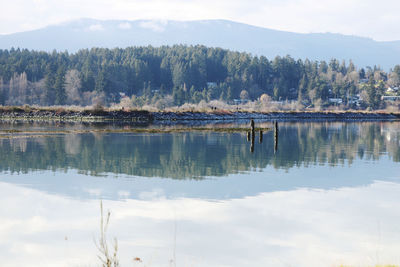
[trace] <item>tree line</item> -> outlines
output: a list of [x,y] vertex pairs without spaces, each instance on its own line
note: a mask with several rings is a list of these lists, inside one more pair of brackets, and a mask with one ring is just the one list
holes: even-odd
[[83,49],[73,54],[55,51],[51,53],[21,49],[0,50],[0,105],[85,105],[118,103],[124,96],[133,99],[140,105],[165,103],[165,99],[170,99],[169,105],[181,105],[185,103],[198,103],[203,100],[207,102],[216,99],[231,103],[235,99],[256,100],[263,96],[275,101],[290,100],[312,106],[328,104],[329,98],[341,99],[344,106],[355,106],[354,98],[360,95],[364,102],[362,107],[375,109],[383,107],[381,99],[387,85],[396,86],[400,83],[400,66],[396,66],[388,73],[377,67],[357,68],[351,61],[347,63],[336,59],[327,62],[296,59],[289,56],[275,58],[270,60],[263,56],[254,56],[250,54],[231,51],[219,48],[209,48],[201,45],[195,46],[176,45],[157,47],[134,47],[109,49],[101,48]]

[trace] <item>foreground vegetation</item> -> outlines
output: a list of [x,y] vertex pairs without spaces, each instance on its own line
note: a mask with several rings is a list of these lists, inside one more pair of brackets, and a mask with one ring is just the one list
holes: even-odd
[[11,106],[0,106],[0,115],[10,113],[16,114],[46,112],[49,114],[62,115],[73,113],[79,113],[87,115],[98,116],[106,115],[114,112],[118,112],[126,114],[133,113],[149,114],[152,113],[185,113],[189,112],[196,113],[225,114],[232,114],[236,112],[247,113],[274,113],[278,112],[283,113],[296,113],[300,112],[307,113],[341,113],[380,114],[400,114],[400,110],[396,109],[391,106],[385,109],[371,110],[347,109],[343,110],[339,108],[318,109],[314,108],[298,108],[294,105],[277,105],[271,104],[266,106],[257,101],[239,105],[231,105],[221,101],[212,101],[208,103],[192,104],[185,104],[181,106],[173,106],[169,108],[160,109],[151,106],[137,107],[126,107],[119,105],[114,105],[110,107],[105,107],[101,105],[85,106],[39,106],[35,105]]
[[[186,46],[181,45],[170,47],[133,47],[122,49],[105,49],[97,48],[81,50],[74,54],[63,52],[50,53],[17,49],[0,50],[0,105],[74,105],[83,106],[97,104],[131,107],[141,107],[147,105],[162,110],[169,107],[203,103],[219,100],[225,103],[242,104],[252,100],[269,107],[284,102],[296,110],[306,107],[323,108],[333,104],[341,108],[374,109],[385,108],[386,102],[381,100],[388,87],[398,88],[400,81],[400,66],[395,66],[392,71],[386,72],[378,67],[357,68],[352,62],[346,63],[333,59],[329,62],[322,61],[296,60],[289,56],[277,57],[273,60],[218,48],[209,48],[202,46]],[[399,90],[391,90],[391,95],[399,95]],[[398,110],[397,104],[392,108]]]
[[[399,265],[376,265],[373,267],[399,267]],[[347,265],[342,265],[339,267],[351,267],[353,266]]]

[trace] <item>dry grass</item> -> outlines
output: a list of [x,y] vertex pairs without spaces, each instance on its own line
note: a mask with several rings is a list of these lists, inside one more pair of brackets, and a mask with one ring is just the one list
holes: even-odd
[[100,205],[101,214],[100,223],[100,237],[98,241],[95,240],[95,242],[96,246],[100,253],[101,254],[97,256],[101,262],[103,267],[118,267],[119,265],[119,261],[117,255],[118,249],[118,245],[117,240],[118,239],[114,238],[113,252],[110,251],[109,248],[106,234],[107,232],[110,219],[111,213],[112,212],[108,211],[106,217],[104,217],[103,210],[103,205],[101,200]]
[[[52,136],[52,134],[73,134],[96,133],[169,133],[192,132],[194,131],[199,132],[213,132],[236,133],[246,132],[250,129],[247,127],[220,127],[210,126],[208,127],[174,127],[152,128],[134,128],[112,129],[99,129],[77,130],[41,130],[43,131],[37,130],[30,131],[28,130],[16,130],[12,129],[0,130],[0,138],[16,138],[39,137],[43,137]],[[271,130],[271,128],[264,127],[255,128],[255,131],[263,131],[265,132]]]
[[[392,265],[388,264],[390,265],[375,265],[372,267],[400,267],[399,265]],[[340,265],[340,267],[352,267],[354,266],[346,265]],[[369,265],[368,267],[370,267]]]
[[235,105],[231,105],[222,101],[214,100],[207,103],[203,101],[197,104],[186,103],[180,106],[173,106],[167,107],[161,110],[149,105],[141,107],[151,112],[177,112],[175,113],[184,112],[209,113],[220,114],[231,114],[235,112],[260,113],[271,113],[275,112],[292,113],[300,112],[315,113],[323,112],[324,113],[364,113],[368,114],[372,113],[387,114],[400,114],[400,109],[398,105],[388,105],[386,109],[374,110],[373,111],[369,110],[350,109],[344,106],[332,106],[325,108],[320,107],[320,106],[312,108],[306,108],[301,104],[297,102],[288,102],[284,103],[272,102],[251,101],[244,104]]
[[235,112],[260,113],[270,113],[279,112],[288,113],[301,112],[314,113],[318,112],[327,113],[362,113],[369,114],[373,113],[384,114],[400,114],[400,109],[399,105],[389,103],[385,109],[375,110],[359,110],[349,109],[343,106],[331,106],[324,109],[319,107],[315,108],[306,108],[302,105],[296,102],[279,103],[275,102],[269,102],[265,103],[260,101],[251,101],[245,104],[235,105],[231,105],[219,100],[214,100],[207,103],[203,101],[197,104],[187,103],[180,106],[173,106],[165,107],[161,109],[153,105],[144,105],[140,107],[131,106],[129,107],[123,107],[119,104],[115,104],[109,107],[104,107],[100,105],[88,106],[84,107],[80,106],[53,106],[45,107],[33,105],[34,106],[0,106],[0,112],[13,112],[17,113],[42,112],[53,112],[58,115],[63,115],[68,113],[79,112],[88,113],[101,116],[109,112],[118,111],[133,112],[137,111],[160,112],[174,112],[178,113],[187,112],[221,114],[231,114]]

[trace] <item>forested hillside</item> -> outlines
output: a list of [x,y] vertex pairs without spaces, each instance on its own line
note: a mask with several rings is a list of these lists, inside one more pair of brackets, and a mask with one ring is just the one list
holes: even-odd
[[331,57],[340,60],[352,60],[357,65],[363,67],[377,65],[387,71],[400,62],[400,41],[385,42],[362,37],[330,33],[297,33],[264,28],[227,20],[196,20],[192,21],[154,20],[99,20],[85,18],[48,26],[35,30],[4,35],[0,35],[0,49],[10,49],[15,47],[51,52],[54,48],[58,51],[67,51],[74,53],[81,49],[96,47],[108,48],[136,46],[144,46],[151,45],[155,47],[166,45],[184,44],[189,45],[203,45],[207,47],[218,47],[235,51],[246,52],[272,59],[276,56],[283,56],[290,55],[295,58],[330,61]]
[[216,99],[232,103],[234,99],[255,100],[260,98],[277,101],[288,100],[295,100],[305,105],[323,105],[328,103],[329,98],[341,99],[344,105],[355,105],[353,101],[360,93],[364,102],[364,107],[377,108],[382,106],[381,98],[387,85],[397,86],[399,82],[400,66],[395,66],[393,71],[387,73],[376,67],[358,69],[352,62],[346,63],[333,59],[329,62],[321,61],[297,60],[288,56],[269,59],[217,48],[209,48],[202,46],[187,46],[179,45],[170,47],[133,47],[122,49],[109,49],[97,48],[81,50],[76,53],[58,52],[51,53],[16,49],[0,50],[0,105],[84,105],[117,103],[128,96],[136,105],[151,104],[160,107],[205,101]]

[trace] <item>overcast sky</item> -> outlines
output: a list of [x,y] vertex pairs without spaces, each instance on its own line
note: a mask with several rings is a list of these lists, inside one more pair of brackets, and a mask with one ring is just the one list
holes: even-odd
[[396,0],[258,0],[163,0],[0,0],[0,33],[3,34],[24,31],[39,28],[47,25],[84,17],[100,19],[124,19],[128,20],[147,19],[191,20],[204,19],[227,19],[245,23],[274,29],[305,33],[316,32],[329,32],[370,37],[376,40],[400,40],[400,1]]

